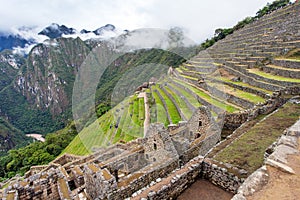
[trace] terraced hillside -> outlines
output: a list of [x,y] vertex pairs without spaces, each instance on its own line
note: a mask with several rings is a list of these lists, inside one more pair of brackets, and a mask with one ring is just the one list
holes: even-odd
[[[214,117],[221,120],[225,113],[225,125],[232,123],[227,120],[226,116],[242,113],[255,107],[265,104],[274,92],[289,87],[298,87],[300,83],[300,21],[299,17],[300,5],[298,1],[295,4],[287,6],[269,14],[236,31],[206,50],[199,53],[199,54],[177,68],[169,70],[168,76],[160,80],[143,90],[147,98],[138,98],[137,94],[126,99],[91,125],[85,128],[82,132],[67,148],[65,152],[83,155],[91,152],[92,147],[106,145],[118,142],[125,142],[143,136],[146,132],[148,123],[161,122],[166,126],[188,120],[196,108],[203,105],[210,109]],[[95,133],[96,127],[98,123],[103,131]],[[234,125],[239,125],[247,120],[247,117],[239,123]],[[145,116],[150,115],[149,119]],[[148,114],[145,110],[149,110]]]

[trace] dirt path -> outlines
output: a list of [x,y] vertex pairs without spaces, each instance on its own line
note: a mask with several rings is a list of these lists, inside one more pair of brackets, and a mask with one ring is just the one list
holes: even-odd
[[210,181],[202,180],[198,180],[194,183],[180,195],[177,199],[178,200],[230,200],[233,196],[234,195],[230,193],[225,191],[209,182]]
[[138,98],[144,98],[145,115],[144,126],[144,137],[145,137],[150,124],[150,110],[148,102],[148,100],[146,92],[141,92],[143,93],[139,93]]
[[[300,152],[297,153],[298,154],[290,155],[288,157],[288,166],[292,168],[295,172],[295,174],[293,175],[285,173],[273,167],[267,166],[267,169],[270,177],[268,183],[261,190],[257,192],[253,195],[249,197],[247,197],[247,200],[271,200],[269,199],[276,200],[299,200],[300,198]],[[300,145],[299,145],[298,150],[300,151]],[[298,145],[300,141],[300,139],[299,138],[298,141]]]

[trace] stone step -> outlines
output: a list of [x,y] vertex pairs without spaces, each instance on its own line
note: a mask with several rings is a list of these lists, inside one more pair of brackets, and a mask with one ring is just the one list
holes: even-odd
[[259,80],[273,84],[280,85],[286,87],[296,86],[300,84],[300,80],[299,79],[295,79],[279,76],[278,76],[263,72],[257,69],[253,68],[251,69],[247,69],[247,72],[243,72],[246,74],[251,77],[256,78],[254,79]]
[[[219,77],[217,78],[212,78],[212,81],[215,82],[220,82],[220,83],[228,85],[232,87],[232,88],[236,88],[243,91],[255,94],[261,97],[266,99],[267,98],[274,92],[266,90],[265,90],[261,88],[253,86],[244,82],[240,81],[234,81],[229,79],[225,77]],[[237,76],[236,79],[239,79]]]
[[265,65],[267,66],[262,66],[262,70],[267,73],[269,73],[280,76],[292,78],[296,79],[300,79],[300,69],[286,68],[274,65]]
[[218,67],[203,67],[191,66],[187,66],[185,67],[181,67],[176,69],[178,72],[183,73],[187,73],[191,74],[193,73],[197,74],[201,76],[205,76],[205,75],[213,73],[217,68]]
[[283,89],[283,87],[278,85],[262,81],[263,80],[258,80],[253,77],[251,77],[246,74],[242,73],[242,72],[235,69],[226,65],[221,67],[225,69],[225,70],[229,72],[229,73],[241,78],[242,80],[250,85],[257,87],[262,88],[266,90],[272,91],[276,91],[282,89]]
[[274,59],[272,62],[274,65],[283,67],[285,68],[300,69],[300,60],[298,61],[299,60],[287,59]]
[[230,102],[230,103],[246,109],[251,108],[254,106],[254,103],[248,99],[242,97],[236,94],[239,92],[243,92],[235,88],[233,88],[228,85],[224,85],[217,82],[214,82],[206,81],[206,85],[207,89],[210,93],[212,93],[217,97],[225,100],[226,101]]
[[[192,87],[196,90],[198,90],[202,93],[210,96],[211,100],[217,104],[222,104],[226,106],[230,106],[235,109],[238,110],[243,110],[243,108],[239,105],[233,104],[224,100],[225,99],[220,97],[222,96],[218,96],[218,92],[217,90],[215,94],[213,91],[208,91],[201,87],[196,80],[192,80],[188,81],[187,79],[181,81],[181,84],[186,84]],[[215,113],[219,113],[224,111],[221,110],[225,108],[209,103],[209,101],[202,96],[200,96],[197,94],[196,93],[197,98],[201,104],[212,108]],[[194,93],[191,89],[190,92]],[[180,86],[184,88],[186,87],[184,86]]]

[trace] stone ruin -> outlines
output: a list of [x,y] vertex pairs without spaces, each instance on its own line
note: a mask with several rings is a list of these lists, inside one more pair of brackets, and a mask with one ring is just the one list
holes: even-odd
[[95,153],[89,156],[75,156],[66,154],[59,157],[53,161],[48,165],[32,167],[23,177],[9,184],[0,194],[1,199],[106,199],[124,199],[129,197],[135,192],[147,186],[153,181],[167,176],[173,171],[179,168],[188,162],[193,158],[206,153],[220,140],[221,130],[217,125],[206,107],[199,107],[189,121],[182,121],[177,125],[173,125],[166,128],[161,124],[151,124],[145,138],[140,138],[125,144],[118,144],[105,148],[98,149]]

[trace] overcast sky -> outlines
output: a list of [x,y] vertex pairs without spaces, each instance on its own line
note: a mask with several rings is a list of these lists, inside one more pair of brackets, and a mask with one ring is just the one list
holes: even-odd
[[109,23],[113,24],[118,28],[132,30],[140,28],[157,28],[168,29],[175,26],[182,27],[188,37],[197,42],[201,42],[206,38],[213,35],[215,29],[221,27],[231,27],[241,20],[248,16],[254,16],[257,11],[272,0],[0,0],[0,27],[1,31],[22,26],[37,26],[44,27],[53,22],[66,25],[80,30],[84,28],[89,30],[93,30]]

